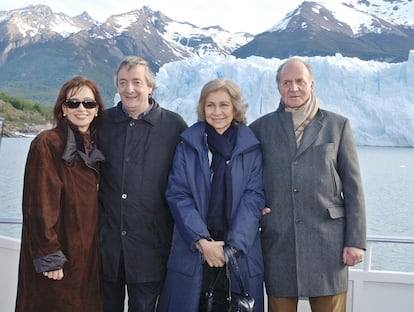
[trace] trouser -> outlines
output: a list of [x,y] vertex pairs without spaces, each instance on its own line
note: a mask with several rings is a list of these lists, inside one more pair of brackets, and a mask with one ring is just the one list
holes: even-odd
[[126,283],[124,266],[123,261],[120,261],[120,266],[117,282],[103,280],[103,312],[124,312],[125,292],[125,287],[127,288],[128,294],[128,312],[151,312],[155,311],[157,300],[161,290],[162,282],[134,283]]
[[[345,292],[340,294],[327,296],[314,297],[310,297],[309,300],[312,312],[346,312],[346,307],[347,293]],[[268,296],[268,302],[269,312],[296,312],[298,303],[298,297],[274,297]]]

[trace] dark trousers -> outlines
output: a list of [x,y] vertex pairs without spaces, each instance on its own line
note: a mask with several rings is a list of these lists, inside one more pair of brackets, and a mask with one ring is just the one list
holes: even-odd
[[124,312],[124,307],[126,288],[128,293],[128,312],[151,312],[155,311],[158,297],[159,296],[162,284],[161,282],[135,283],[127,283],[125,277],[125,271],[123,261],[120,261],[120,265],[118,277],[118,280],[114,282],[110,281],[103,281],[103,302],[104,312]]

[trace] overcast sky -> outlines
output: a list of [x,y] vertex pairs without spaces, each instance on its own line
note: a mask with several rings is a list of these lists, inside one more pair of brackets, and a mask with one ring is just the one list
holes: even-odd
[[70,16],[76,16],[86,11],[95,19],[101,22],[105,21],[107,17],[115,14],[124,13],[140,8],[144,5],[148,5],[151,9],[160,11],[167,16],[174,20],[182,22],[188,22],[200,27],[219,25],[226,30],[233,32],[248,32],[252,34],[256,34],[265,31],[270,28],[287,14],[291,10],[299,5],[304,0],[291,0],[287,1],[275,0],[151,0],[72,0],[68,1],[56,0],[2,0],[0,6],[0,11],[8,11],[14,9],[22,8],[31,5],[41,4],[48,5],[55,13],[64,13]]

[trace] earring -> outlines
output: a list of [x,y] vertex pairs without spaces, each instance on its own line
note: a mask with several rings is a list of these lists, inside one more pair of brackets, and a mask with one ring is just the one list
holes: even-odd
[[98,115],[98,113],[96,113],[95,116],[96,118]]
[[67,116],[66,113],[63,113],[63,117],[66,117]]

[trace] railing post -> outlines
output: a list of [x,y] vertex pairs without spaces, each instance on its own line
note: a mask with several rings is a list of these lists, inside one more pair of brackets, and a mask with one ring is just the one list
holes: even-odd
[[371,271],[372,263],[372,243],[371,241],[367,241],[367,247],[364,258],[363,263],[363,270],[367,272]]

